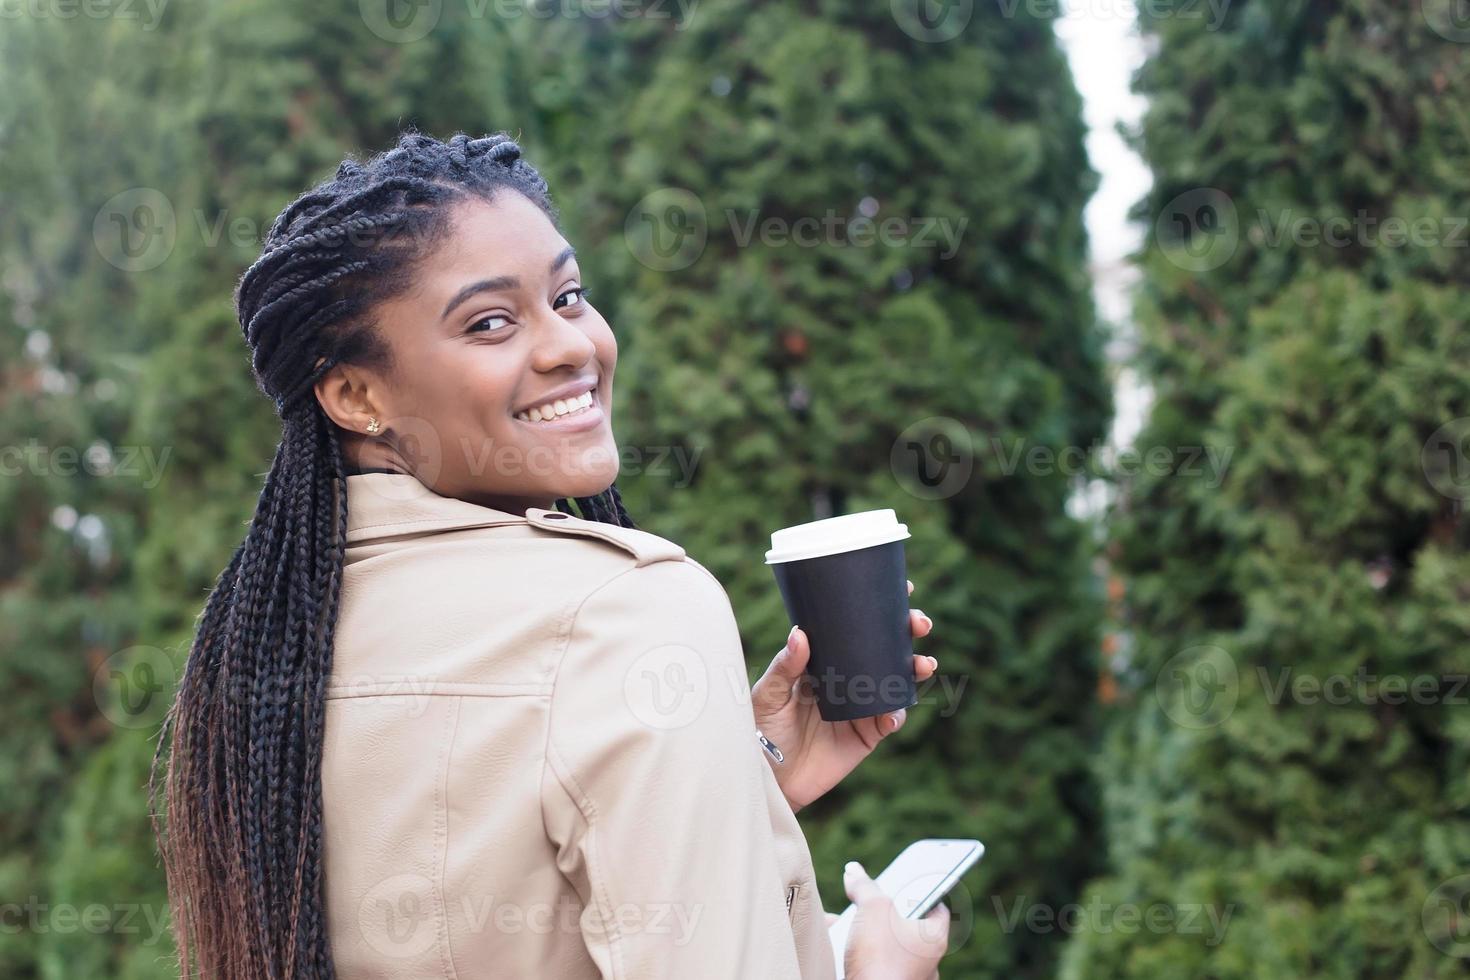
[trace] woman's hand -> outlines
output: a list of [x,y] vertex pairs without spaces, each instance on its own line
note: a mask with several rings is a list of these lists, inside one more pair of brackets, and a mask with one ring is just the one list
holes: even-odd
[[[844,871],[844,890],[857,908],[843,953],[844,972],[848,980],[938,980],[938,964],[948,949],[950,914],[948,907],[941,901],[921,919],[907,919],[900,915],[891,898],[881,890],[858,862],[849,862]],[[837,917],[828,913],[828,927]]]
[[[779,784],[794,813],[825,793],[856,767],[882,739],[901,727],[907,715],[904,709],[857,720],[830,722],[822,720],[810,690],[810,682],[803,679],[810,653],[808,638],[798,626],[789,636],[786,647],[779,652],[752,690],[752,704],[757,728],[780,749],[785,761],[777,764],[768,756]],[[919,609],[909,610],[913,636],[924,637],[932,631],[932,621]],[[915,654],[914,661],[915,678],[921,681],[933,675],[938,665],[933,657]],[[914,587],[911,581],[906,584],[911,595]]]

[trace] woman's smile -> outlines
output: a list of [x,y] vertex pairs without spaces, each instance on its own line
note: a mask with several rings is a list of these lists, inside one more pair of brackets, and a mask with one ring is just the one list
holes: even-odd
[[557,399],[518,413],[513,417],[522,424],[544,430],[562,433],[582,432],[600,427],[607,419],[596,389],[591,389],[579,397],[568,399]]

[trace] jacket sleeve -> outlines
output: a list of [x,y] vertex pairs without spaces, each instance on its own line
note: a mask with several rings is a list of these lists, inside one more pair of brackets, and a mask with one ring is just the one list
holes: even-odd
[[606,980],[698,977],[702,980],[799,979],[798,959],[774,844],[765,780],[768,768],[756,739],[747,678],[737,627],[724,590],[705,570],[687,561],[661,561],[623,571],[591,594],[576,611],[554,681],[542,782],[543,815],[561,870],[581,897],[580,932],[589,954]]

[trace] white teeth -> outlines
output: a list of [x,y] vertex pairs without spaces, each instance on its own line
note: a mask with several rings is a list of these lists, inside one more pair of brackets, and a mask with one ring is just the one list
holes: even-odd
[[530,422],[547,421],[570,414],[574,414],[592,405],[594,398],[591,390],[575,398],[571,399],[559,399],[553,402],[518,413],[515,417],[521,420]]

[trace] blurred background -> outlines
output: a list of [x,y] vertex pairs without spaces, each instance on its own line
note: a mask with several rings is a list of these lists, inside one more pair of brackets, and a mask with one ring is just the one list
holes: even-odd
[[242,536],[280,432],[271,404],[254,388],[230,293],[278,211],[348,155],[380,151],[408,124],[438,137],[508,130],[548,180],[590,286],[618,336],[619,487],[638,525],[682,544],[726,584],[757,677],[789,626],[762,553],[775,526],[887,506],[908,524],[913,601],[937,622],[921,646],[942,664],[901,731],[835,791],[802,813],[827,909],[842,909],[841,863],[854,857],[879,870],[914,836],[978,836],[989,853],[950,900],[955,928],[945,978],[1432,978],[1470,975],[1470,302],[1470,12],[1463,0],[378,0],[0,0],[0,954],[0,977],[153,980],[177,975],[144,788],[156,736],[206,593]]

